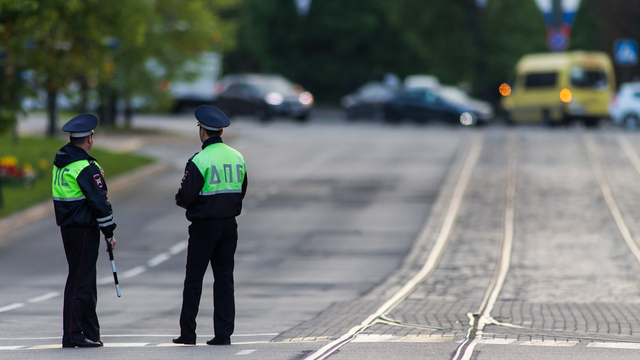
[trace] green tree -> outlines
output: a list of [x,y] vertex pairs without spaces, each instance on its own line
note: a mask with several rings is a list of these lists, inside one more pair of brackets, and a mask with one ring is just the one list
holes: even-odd
[[405,64],[411,64],[412,53],[403,41],[399,41],[399,32],[390,23],[386,15],[385,0],[355,0],[345,1],[333,0],[313,1],[308,15],[302,18],[297,15],[293,0],[245,0],[239,14],[238,47],[224,58],[224,70],[230,72],[252,71],[280,73],[309,89],[321,100],[336,100],[356,84],[366,80],[382,76],[387,71],[397,71]]
[[389,12],[391,20],[400,30],[402,38],[418,56],[418,61],[408,68],[413,72],[432,74],[438,77],[442,82],[447,83],[472,82],[476,72],[477,50],[477,39],[473,36],[477,28],[474,0],[451,0],[447,1],[433,0],[416,1],[412,0],[400,0],[388,3]]
[[[613,49],[615,40],[623,38],[628,39],[634,39],[640,43],[640,3],[636,0],[582,0],[580,7],[576,16],[574,27],[572,33],[570,47],[574,49],[605,51],[614,59]],[[631,67],[616,67],[616,77],[621,82],[640,78],[639,66]]]
[[[49,133],[53,134],[56,128],[56,99],[58,92],[67,88],[70,83],[80,81],[86,95],[91,85],[99,84],[111,104],[103,104],[101,108],[114,107],[116,91],[127,100],[138,94],[161,93],[158,84],[162,82],[167,83],[179,75],[185,61],[192,59],[201,51],[220,51],[234,47],[235,24],[233,19],[223,19],[215,15],[216,11],[231,12],[240,0],[221,0],[214,2],[203,0],[130,0],[126,1],[106,0],[0,0],[0,55],[7,54],[4,69],[31,69],[34,73],[34,81],[48,92]],[[164,71],[160,76],[147,66],[149,59],[155,59]],[[0,115],[9,108],[10,102],[0,95]],[[0,92],[6,94],[9,81],[2,81]],[[6,77],[17,72],[2,71]]]
[[487,5],[481,16],[481,23],[483,46],[480,50],[480,60],[483,64],[484,71],[476,77],[475,86],[476,92],[486,99],[497,104],[499,96],[498,89],[500,84],[512,80],[513,67],[524,54],[549,51],[546,42],[546,33],[544,21],[542,14],[534,0],[488,0]]

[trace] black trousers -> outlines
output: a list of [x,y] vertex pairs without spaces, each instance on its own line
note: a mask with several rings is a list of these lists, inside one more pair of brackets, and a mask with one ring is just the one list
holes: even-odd
[[64,293],[63,318],[63,345],[71,345],[86,338],[93,341],[100,341],[100,328],[96,311],[97,299],[96,272],[96,264],[98,256],[100,240],[100,233],[98,228],[71,227],[60,227],[69,270]]
[[233,272],[234,268],[234,256],[237,245],[237,223],[235,218],[227,218],[223,219],[201,220],[193,221],[189,228],[189,237],[185,280],[184,284],[182,308],[180,318],[181,336],[187,341],[196,341],[196,319],[202,292],[203,278],[210,262],[213,272],[214,279],[213,290],[213,300],[214,310],[213,319],[215,336],[223,338],[229,338],[234,330],[235,309]]

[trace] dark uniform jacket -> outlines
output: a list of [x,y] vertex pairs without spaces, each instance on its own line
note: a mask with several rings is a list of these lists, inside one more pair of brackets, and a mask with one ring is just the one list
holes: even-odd
[[54,160],[54,165],[59,168],[63,168],[74,162],[82,160],[88,160],[89,164],[79,174],[76,179],[85,199],[74,201],[59,201],[54,199],[55,212],[57,225],[62,227],[66,226],[79,227],[99,227],[103,234],[108,238],[113,236],[113,232],[117,225],[113,220],[112,209],[111,205],[107,198],[107,186],[102,172],[96,163],[94,158],[89,155],[85,150],[70,143],[61,148],[57,153]]
[[[186,214],[187,219],[191,221],[196,220],[215,219],[235,217],[240,215],[242,207],[242,201],[246,193],[247,185],[247,177],[245,173],[241,193],[222,193],[211,196],[202,196],[200,193],[205,183],[204,177],[192,159],[199,153],[195,153],[188,161],[185,168],[185,173],[181,183],[181,187],[175,197],[176,204],[181,207],[187,209]],[[203,144],[202,149],[210,145],[223,142],[220,136],[207,139]]]

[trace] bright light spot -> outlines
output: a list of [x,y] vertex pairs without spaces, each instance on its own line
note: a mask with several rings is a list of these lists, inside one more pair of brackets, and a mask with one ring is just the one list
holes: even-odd
[[467,112],[465,112],[461,114],[460,119],[461,124],[467,126],[471,125],[475,123],[474,117],[471,113]]
[[313,97],[311,93],[307,92],[303,92],[298,96],[300,103],[302,103],[304,105],[309,105],[313,103]]
[[282,94],[275,92],[270,92],[272,93],[268,93],[265,97],[265,102],[266,100],[267,104],[274,105],[279,105],[283,103],[284,99],[282,95]]
[[572,94],[570,90],[566,88],[564,88],[560,93],[560,97],[561,101],[567,103],[571,101],[572,99]]
[[510,95],[511,91],[511,89],[509,85],[505,83],[504,83],[499,87],[499,91],[501,95],[506,96]]

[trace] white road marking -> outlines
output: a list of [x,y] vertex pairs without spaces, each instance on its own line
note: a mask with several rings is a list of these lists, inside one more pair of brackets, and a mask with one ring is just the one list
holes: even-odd
[[34,303],[43,301],[51,299],[60,295],[62,294],[59,292],[51,292],[41,296],[33,298],[26,300],[30,303]]
[[0,351],[3,350],[13,350],[22,348],[25,346],[0,346]]
[[112,347],[116,348],[125,347],[143,347],[149,344],[147,343],[106,343],[105,342],[104,347]]
[[636,343],[622,343],[618,342],[604,343],[596,343],[592,342],[592,343],[587,344],[587,347],[594,348],[599,348],[620,349],[640,349],[640,344]]
[[[51,345],[43,345],[33,346],[26,349],[27,350],[35,350],[54,349],[58,349],[62,348],[62,345],[60,344],[53,344]],[[59,338],[60,337],[56,338],[59,339]]]
[[176,244],[169,249],[169,254],[174,255],[175,255],[187,249],[188,245],[188,243],[187,239]]
[[0,309],[0,313],[16,309],[25,306],[25,304],[23,303],[13,303],[15,304],[8,305],[1,308]]
[[236,353],[235,355],[248,355],[256,351],[256,349],[248,349],[246,350],[242,350]]
[[536,340],[530,340],[532,341],[527,341],[520,344],[520,345],[531,346],[538,346],[559,347],[570,347],[574,346],[580,342],[576,341],[552,341],[546,340],[548,341]]
[[[349,330],[346,334],[324,346],[305,358],[305,360],[318,360],[325,359],[341,347],[353,340],[354,336],[375,323],[378,318],[391,310],[411,293],[424,279],[432,273],[439,261],[445,248],[448,239],[457,218],[460,206],[481,151],[483,143],[483,139],[479,136],[474,139],[466,159],[459,177],[442,226],[440,232],[432,249],[431,250],[425,263],[418,273],[413,277],[397,292],[377,310],[363,321],[360,325],[356,326]],[[427,225],[425,225],[416,241],[428,236],[428,232]]]
[[399,340],[401,342],[418,342],[423,343],[427,342],[431,343],[444,342],[452,341],[455,337],[452,335],[448,335],[440,336],[436,335],[432,336],[428,335],[408,335]]
[[489,339],[480,338],[477,342],[478,344],[497,345],[507,345],[512,343],[516,341],[515,339]]
[[121,279],[125,279],[133,277],[138,275],[146,271],[146,267],[144,266],[138,266],[121,274],[122,275],[118,277]]
[[108,284],[112,282],[113,282],[113,276],[108,276],[110,277],[105,277],[97,280],[97,285],[103,285]]
[[392,339],[394,335],[384,334],[386,335],[376,334],[358,334],[351,342],[355,343],[360,342],[379,342],[388,341]]
[[154,267],[164,262],[169,259],[170,259],[171,256],[167,253],[161,253],[148,261],[147,265],[150,267]]

